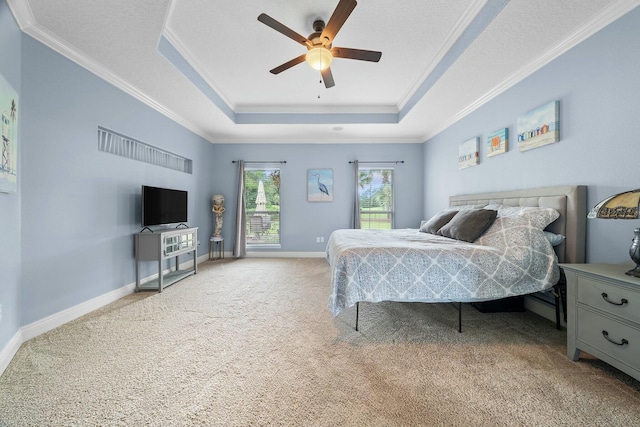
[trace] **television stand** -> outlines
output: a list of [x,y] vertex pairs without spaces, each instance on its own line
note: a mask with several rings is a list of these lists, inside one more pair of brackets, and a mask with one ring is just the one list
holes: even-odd
[[[136,279],[135,293],[144,290],[154,290],[160,292],[166,287],[186,277],[197,273],[197,227],[195,228],[187,228],[163,230],[152,233],[146,233],[140,232],[135,235]],[[140,265],[141,261],[156,261],[158,266],[158,277],[143,284],[140,283]],[[185,270],[180,270],[179,255],[193,253],[193,267]],[[163,261],[175,257],[175,269],[163,274]]]

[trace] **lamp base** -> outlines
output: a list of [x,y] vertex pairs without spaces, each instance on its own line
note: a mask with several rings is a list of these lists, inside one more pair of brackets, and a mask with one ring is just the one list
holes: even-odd
[[639,278],[640,278],[640,265],[636,265],[636,267],[624,273],[627,275],[633,276]]
[[635,236],[632,240],[632,244],[629,250],[629,254],[632,261],[636,264],[635,268],[625,273],[629,275],[640,278],[640,228],[635,228],[634,231]]

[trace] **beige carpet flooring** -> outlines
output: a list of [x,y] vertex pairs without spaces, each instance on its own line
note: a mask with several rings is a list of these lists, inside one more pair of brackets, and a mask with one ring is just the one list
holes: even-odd
[[330,285],[329,267],[323,259],[250,259],[203,262],[197,274],[157,293],[136,293],[23,344],[0,380],[0,426],[395,426],[426,425],[494,426],[505,425],[538,426],[640,426],[640,383],[590,356],[573,363],[566,356],[565,331],[556,331],[553,323],[530,313],[482,314],[469,305],[463,305],[463,334],[457,333],[457,311],[452,304],[361,304],[361,333],[353,330],[355,310],[351,308],[334,319],[327,308]]

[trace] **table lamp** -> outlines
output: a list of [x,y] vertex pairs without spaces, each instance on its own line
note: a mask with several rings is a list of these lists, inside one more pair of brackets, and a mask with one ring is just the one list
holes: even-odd
[[[635,190],[628,191],[610,196],[597,204],[588,214],[588,218],[621,219],[639,219],[640,189]],[[636,264],[635,268],[626,272],[625,274],[640,278],[640,228],[635,228],[634,232],[635,234],[629,252],[631,258]]]

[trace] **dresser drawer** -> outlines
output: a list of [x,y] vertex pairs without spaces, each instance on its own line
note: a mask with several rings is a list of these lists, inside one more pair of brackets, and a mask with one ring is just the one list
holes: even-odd
[[[636,323],[640,323],[640,285],[637,292],[630,289],[615,285],[611,283],[582,276],[578,276],[577,302],[584,304],[623,318]],[[626,303],[622,301],[626,299]]]
[[[630,366],[637,366],[638,360],[640,360],[640,329],[622,323],[582,307],[578,307],[577,314],[577,339],[588,345],[597,349]],[[619,343],[624,339],[628,342],[623,345],[618,345],[609,341],[604,335],[602,331],[607,331],[609,340]]]

